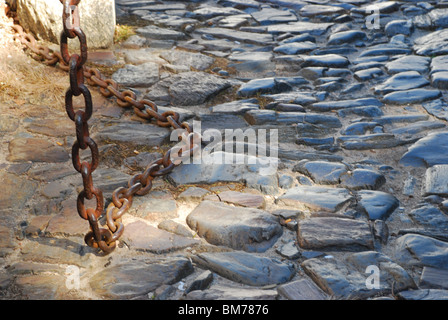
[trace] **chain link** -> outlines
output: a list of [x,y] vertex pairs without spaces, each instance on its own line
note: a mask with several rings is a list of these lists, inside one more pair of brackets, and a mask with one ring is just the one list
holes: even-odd
[[[91,229],[86,235],[84,239],[88,246],[101,249],[104,253],[111,253],[116,247],[116,242],[124,232],[124,226],[122,222],[122,216],[131,208],[134,195],[143,196],[150,192],[155,178],[169,173],[185,159],[190,157],[200,150],[201,140],[200,134],[193,131],[188,122],[180,122],[180,116],[177,112],[167,111],[160,113],[156,104],[148,99],[137,100],[136,94],[131,90],[120,91],[118,85],[114,80],[104,78],[97,68],[91,68],[84,65],[88,56],[86,37],[80,26],[78,6],[81,0],[59,0],[64,6],[62,18],[63,22],[63,29],[60,40],[60,52],[52,52],[49,48],[41,46],[31,34],[26,33],[20,25],[14,23],[15,38],[40,58],[44,64],[51,66],[57,66],[61,69],[69,72],[70,86],[65,95],[65,107],[69,118],[75,123],[77,139],[72,148],[72,160],[75,170],[81,173],[84,188],[79,194],[77,200],[77,210],[80,217],[88,221]],[[106,221],[107,229],[99,227],[99,219],[103,212],[104,202],[101,190],[93,185],[92,173],[99,165],[99,156],[97,144],[89,135],[88,121],[91,117],[93,110],[91,93],[84,83],[85,78],[88,85],[99,88],[99,92],[106,98],[115,97],[118,105],[124,108],[132,107],[136,115],[161,127],[170,127],[178,131],[178,136],[181,140],[181,144],[169,149],[162,157],[150,163],[142,173],[134,175],[128,182],[128,188],[121,187],[112,192],[112,201],[106,209]],[[68,39],[78,38],[80,45],[80,54],[70,54],[68,50]],[[76,111],[73,107],[73,96],[84,96],[85,109]],[[80,161],[80,151],[89,148],[91,152],[91,162]],[[96,208],[85,208],[85,199],[90,200],[96,198]]]

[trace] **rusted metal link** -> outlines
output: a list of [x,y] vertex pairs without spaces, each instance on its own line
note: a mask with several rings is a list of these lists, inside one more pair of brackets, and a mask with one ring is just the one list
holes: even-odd
[[[98,69],[85,66],[88,56],[86,37],[80,26],[78,5],[81,0],[59,0],[64,5],[63,16],[64,30],[61,34],[61,52],[52,52],[47,48],[39,45],[33,36],[24,32],[22,27],[18,25],[13,26],[19,41],[41,59],[46,65],[57,66],[61,69],[69,72],[70,87],[67,91],[65,97],[65,106],[68,116],[75,124],[77,138],[72,147],[72,160],[75,170],[81,174],[83,183],[83,190],[79,193],[77,201],[77,210],[80,217],[88,221],[91,231],[87,233],[84,239],[88,246],[99,249],[106,253],[112,252],[116,247],[116,243],[124,232],[124,226],[121,220],[123,215],[131,208],[134,195],[143,196],[151,191],[155,177],[163,176],[169,173],[185,159],[192,156],[201,146],[201,134],[195,133],[187,122],[180,122],[180,116],[177,112],[171,111],[159,112],[157,105],[152,101],[145,99],[138,100],[136,94],[131,90],[120,91],[118,84],[114,80],[104,78]],[[93,185],[92,174],[99,164],[99,157],[98,146],[90,136],[88,122],[93,112],[92,98],[89,90],[84,83],[85,78],[88,85],[99,87],[99,92],[106,98],[115,97],[118,105],[124,108],[132,107],[136,115],[161,127],[169,127],[176,130],[181,143],[168,150],[162,157],[150,163],[142,173],[134,175],[128,182],[128,187],[117,188],[112,194],[112,201],[105,211],[107,229],[99,227],[99,221],[104,209],[104,199],[101,190]],[[68,50],[68,39],[77,37],[80,43],[80,54],[70,54]],[[84,96],[84,109],[74,111],[73,96]],[[80,160],[80,151],[88,148],[91,152],[91,162]],[[90,200],[96,198],[96,208],[85,208],[85,199]]]

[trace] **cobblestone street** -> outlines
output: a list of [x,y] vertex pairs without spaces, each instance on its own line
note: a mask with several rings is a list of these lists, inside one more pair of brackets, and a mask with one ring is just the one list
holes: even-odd
[[[283,0],[152,1],[142,0],[115,0],[116,29],[129,30],[108,49],[89,48],[88,66],[95,67],[139,98],[153,101],[161,111],[175,110],[182,120],[203,130],[223,134],[229,129],[257,133],[258,140],[266,132],[270,154],[264,154],[259,141],[230,142],[232,149],[214,149],[209,158],[215,160],[236,150],[243,164],[211,162],[181,164],[169,174],[155,179],[150,194],[134,197],[131,209],[123,216],[124,232],[112,254],[105,254],[86,245],[83,238],[89,231],[89,223],[77,214],[77,196],[83,189],[82,177],[72,166],[72,146],[76,140],[75,126],[64,109],[64,95],[70,84],[68,72],[40,63],[13,38],[12,21],[4,15],[5,4],[0,0],[0,238],[0,299],[63,300],[129,299],[168,300],[350,300],[384,299],[427,300],[448,300],[448,2],[444,1]],[[132,108],[121,108],[114,98],[105,98],[97,87],[89,86],[93,101],[93,114],[89,122],[90,134],[99,146],[99,166],[93,173],[93,184],[102,190],[107,208],[115,189],[128,186],[128,181],[175,144],[170,140],[171,130],[137,116]],[[276,170],[266,170],[265,162],[277,155]],[[247,150],[256,150],[258,157],[248,156]],[[81,159],[89,159],[89,151],[82,151]],[[60,50],[57,44],[45,43],[53,50]],[[75,98],[75,108],[82,104],[82,98]],[[95,206],[95,200],[86,201],[86,206]],[[80,17],[82,23],[95,17]],[[99,223],[106,226],[105,213]]]

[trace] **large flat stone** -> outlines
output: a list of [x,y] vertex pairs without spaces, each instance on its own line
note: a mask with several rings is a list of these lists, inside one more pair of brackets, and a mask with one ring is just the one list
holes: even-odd
[[[16,0],[18,18],[25,29],[31,31],[40,39],[56,43],[60,42],[60,35],[63,29],[61,18],[63,6],[60,2],[56,2],[41,0]],[[100,2],[94,1],[88,1],[80,2],[79,7],[82,29],[87,36],[89,48],[95,49],[106,48],[113,46],[114,35],[116,23],[115,10],[115,1],[111,0],[105,0]],[[71,41],[70,45],[79,48],[79,41]]]
[[235,30],[224,28],[214,27],[216,28],[200,28],[195,31],[200,34],[210,35],[217,38],[224,38],[233,41],[238,41],[252,44],[261,45],[270,45],[273,41],[272,35],[268,34],[247,32]]
[[425,192],[424,190],[425,195],[431,195],[448,196],[448,165],[435,165],[426,170],[425,183]]
[[341,188],[330,188],[314,186],[300,186],[287,190],[287,192],[278,198],[278,202],[285,205],[295,207],[299,209],[307,209],[312,211],[335,212],[341,209],[350,203],[354,199],[348,190]]
[[444,269],[448,269],[448,242],[441,241],[430,237],[416,234],[406,234],[397,239],[395,245],[395,260],[402,265],[407,266],[415,266],[420,267],[425,266]]
[[265,257],[261,257],[248,253],[240,251],[233,252],[211,253],[203,253],[192,257],[193,261],[203,268],[211,269],[214,272],[226,278],[236,282],[254,286],[261,286],[284,283],[290,280],[294,274],[294,269],[292,265],[286,264],[275,259]]
[[[379,294],[388,294],[393,287],[395,291],[400,291],[416,287],[414,281],[404,269],[389,258],[383,254],[373,251],[366,251],[352,254],[342,261],[331,258],[327,259],[323,258],[315,258],[306,260],[301,264],[305,271],[320,288],[337,299],[364,299],[375,296]],[[378,288],[373,287],[369,288],[367,285],[370,281],[371,272],[366,269],[370,266],[375,266],[379,268],[378,281]]]
[[367,213],[370,220],[375,220],[379,219],[382,220],[386,220],[399,205],[399,202],[397,198],[391,194],[380,191],[363,190],[358,192],[358,196],[360,197],[359,204],[365,211]]
[[228,80],[203,72],[185,72],[169,77],[160,81],[155,85],[151,87],[145,97],[157,102],[158,101],[168,102],[174,105],[181,105],[185,106],[192,105],[196,105],[204,103],[223,90],[228,88],[231,86]]
[[128,261],[108,268],[107,272],[101,271],[93,275],[89,282],[94,293],[104,299],[129,299],[137,297],[148,298],[147,294],[164,284],[173,284],[179,281],[193,272],[193,267],[189,259],[182,257],[173,257],[159,260],[135,261]]
[[69,160],[69,155],[65,149],[59,146],[52,143],[51,141],[42,139],[34,138],[17,138],[10,141],[9,146],[9,156],[7,157],[8,161],[17,162],[27,161],[38,162],[64,162]]
[[193,246],[199,243],[199,241],[194,239],[181,236],[156,228],[140,221],[136,221],[125,226],[125,230],[121,239],[133,250],[149,252],[159,254],[167,253],[180,250],[189,247]]
[[247,288],[235,287],[219,285],[215,285],[209,289],[205,290],[197,290],[190,292],[185,296],[185,300],[250,300],[276,300],[278,295],[277,290],[267,289]]
[[399,162],[404,165],[418,167],[431,167],[438,164],[448,164],[448,132],[433,132],[435,133],[430,133],[425,137],[421,139],[411,146],[408,150],[402,157]]
[[298,224],[298,241],[301,248],[313,250],[327,250],[336,249],[346,251],[355,251],[373,249],[373,236],[368,223],[362,221],[342,218],[328,217],[317,217],[313,218],[300,220]]
[[[244,182],[246,186],[260,190],[264,193],[269,194],[276,194],[278,191],[278,181],[276,172],[277,162],[275,158],[260,157],[256,157],[252,155],[216,151],[203,156],[200,164],[192,163],[186,164],[176,167],[170,175],[177,184],[193,184],[204,183],[208,184],[220,181],[223,182]],[[231,159],[227,164],[226,157]]]
[[250,252],[263,252],[270,248],[277,240],[282,233],[282,229],[276,217],[265,211],[252,208],[248,208],[234,207],[223,203],[210,201],[204,201],[187,216],[187,224],[208,242],[215,245],[223,245],[238,250],[242,250]]
[[19,210],[23,209],[25,205],[33,196],[38,186],[38,183],[12,174],[7,173],[2,171],[0,174],[0,181],[2,181],[3,186],[3,190],[0,194],[0,211],[6,209],[10,209]]
[[168,128],[162,128],[152,124],[136,122],[126,122],[120,121],[118,122],[111,122],[105,123],[104,127],[94,136],[100,141],[111,143],[111,142],[120,144],[124,143],[136,146],[159,146],[169,141],[170,131]]

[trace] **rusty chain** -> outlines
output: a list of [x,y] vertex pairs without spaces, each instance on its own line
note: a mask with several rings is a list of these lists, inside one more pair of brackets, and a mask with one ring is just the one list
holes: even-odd
[[[80,26],[78,6],[80,0],[60,0],[64,7],[63,12],[63,29],[60,40],[60,46],[61,52],[53,52],[48,48],[40,45],[32,35],[25,32],[21,26],[17,24],[12,25],[18,40],[40,58],[44,64],[51,66],[57,66],[63,70],[69,71],[70,87],[66,92],[65,101],[66,110],[70,119],[75,122],[77,139],[72,148],[72,160],[75,170],[81,173],[84,188],[79,194],[77,200],[77,210],[80,217],[89,222],[91,231],[87,233],[84,239],[88,246],[101,249],[104,253],[111,253],[116,247],[116,241],[123,235],[124,227],[121,217],[131,208],[134,195],[143,196],[150,192],[152,188],[154,178],[168,174],[185,159],[190,157],[200,149],[201,139],[200,134],[193,131],[188,122],[180,122],[180,116],[177,112],[171,111],[160,113],[155,103],[147,99],[137,100],[136,94],[131,90],[119,90],[118,84],[113,79],[105,79],[97,68],[91,68],[83,65],[87,60],[87,50],[86,37]],[[155,120],[155,124],[161,127],[170,127],[176,131],[178,140],[182,143],[173,147],[166,152],[163,157],[156,160],[149,164],[143,172],[135,175],[128,182],[128,187],[117,188],[112,194],[112,200],[106,210],[106,222],[107,228],[101,228],[99,222],[104,210],[104,200],[101,190],[93,186],[92,174],[99,164],[99,155],[97,145],[89,135],[88,122],[92,115],[92,100],[90,92],[84,82],[85,77],[89,85],[98,87],[101,94],[106,98],[115,97],[118,105],[124,108],[132,107],[135,113],[141,118],[149,122]],[[79,38],[81,55],[68,53],[68,39]],[[85,109],[75,111],[73,107],[73,96],[84,96]],[[88,148],[91,152],[91,163],[85,161],[81,162],[79,152]],[[96,198],[96,208],[86,208],[84,201]]]

